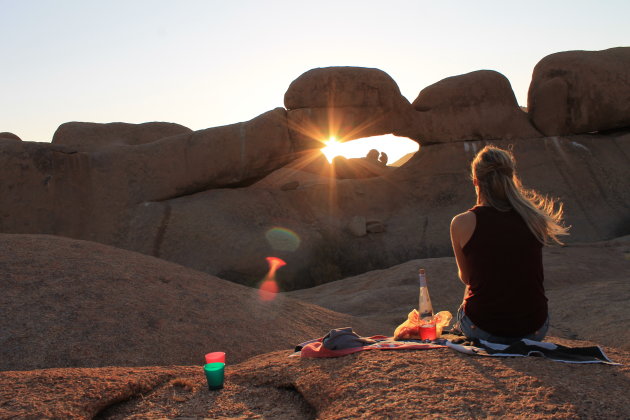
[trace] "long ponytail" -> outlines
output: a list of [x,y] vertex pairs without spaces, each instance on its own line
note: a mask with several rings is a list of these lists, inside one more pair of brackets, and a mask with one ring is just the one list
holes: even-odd
[[485,146],[476,156],[471,165],[473,178],[477,180],[479,195],[483,197],[489,205],[501,211],[507,211],[513,208],[523,219],[531,231],[540,242],[546,245],[554,243],[562,244],[558,237],[562,235],[568,235],[568,228],[562,223],[563,211],[563,205],[559,202],[556,210],[556,200],[524,188],[516,174],[516,165],[514,157],[511,152],[492,146]]

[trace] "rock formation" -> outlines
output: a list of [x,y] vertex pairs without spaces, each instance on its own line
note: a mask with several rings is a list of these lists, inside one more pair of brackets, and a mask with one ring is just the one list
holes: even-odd
[[[248,293],[234,297],[231,292],[244,288],[158,260],[89,243],[38,236],[53,247],[32,248],[35,237],[0,235],[16,240],[9,250],[14,258],[17,246],[35,253],[26,265],[23,258],[1,262],[9,275],[9,292],[37,281],[37,287],[27,287],[4,308],[20,308],[21,319],[13,324],[0,317],[3,345],[0,350],[3,357],[18,339],[22,344],[23,366],[55,365],[53,360],[73,357],[92,364],[95,338],[106,348],[116,339],[123,344],[111,352],[102,351],[101,363],[124,354],[130,360],[148,360],[173,354],[162,351],[164,342],[175,346],[178,356],[190,352],[192,361],[186,366],[118,366],[0,371],[0,418],[321,418],[469,418],[473,417],[528,418],[626,418],[630,401],[627,393],[630,358],[630,331],[620,327],[628,318],[627,298],[630,288],[627,278],[630,237],[599,243],[545,249],[545,281],[552,319],[549,342],[576,347],[599,345],[618,366],[594,364],[580,366],[532,357],[493,358],[465,355],[448,348],[416,351],[370,350],[339,358],[307,359],[291,357],[294,336],[323,327],[321,316],[336,314],[320,307],[287,299],[297,306],[286,309],[301,311],[282,318],[270,328],[259,329],[268,314],[258,302],[222,312],[223,320],[214,313],[202,321],[210,303],[225,311],[221,297],[229,302],[247,303]],[[417,267],[426,267],[435,310],[457,308],[463,288],[453,257],[414,260],[383,270],[377,270],[288,295],[335,310],[341,310],[354,317],[331,318],[332,323],[352,319],[354,330],[361,335],[371,334],[362,325],[379,328],[378,334],[390,334],[417,302]],[[227,351],[225,386],[223,390],[209,392],[201,367],[204,352],[219,349]],[[61,257],[79,257],[94,275],[113,266],[115,272],[105,275],[111,287],[91,277],[83,287],[68,278],[82,268],[49,260],[58,244]],[[84,291],[87,304],[77,311],[77,299],[70,299],[67,306],[57,304],[54,299],[76,290]],[[257,355],[237,364],[242,354],[255,348],[264,353],[272,340],[283,350]],[[102,317],[97,317],[100,294],[111,289]],[[119,284],[133,292],[121,302],[116,302]],[[104,329],[113,336],[99,336],[95,328],[85,327],[86,321]],[[168,299],[155,292],[154,280],[163,285]],[[183,313],[191,314],[181,322],[168,319]],[[127,279],[131,273],[145,273],[144,279]],[[75,347],[67,342],[85,334]],[[178,301],[179,306],[164,304],[170,298]],[[316,331],[312,338],[323,336],[328,330]],[[52,319],[64,326],[48,327]],[[14,353],[0,362],[14,361]],[[45,327],[47,335],[36,335]],[[246,337],[235,345],[233,339]],[[141,335],[147,345],[138,342]]]
[[0,132],[0,140],[6,140],[21,141],[20,137],[10,132]]
[[133,124],[117,122],[104,124],[84,122],[68,122],[59,126],[53,136],[52,144],[69,146],[79,151],[89,150],[116,145],[136,145],[154,142],[160,139],[177,135],[191,133],[190,129],[178,124],[163,122],[153,122],[138,124]]
[[62,367],[131,366],[202,364],[204,354],[213,351],[225,351],[231,365],[262,352],[285,349],[315,337],[340,325],[352,325],[364,334],[373,335],[384,329],[379,322],[368,322],[279,295],[271,300],[260,300],[258,290],[245,287],[159,259],[95,243],[45,235],[14,235],[0,234],[2,281],[0,329],[0,371]]
[[169,199],[215,188],[241,186],[253,183],[291,160],[294,148],[288,136],[284,109],[276,109],[246,122],[167,137],[151,143],[103,148],[82,152],[73,147],[51,144],[26,142],[1,144],[0,161],[7,181],[0,186],[3,213],[0,217],[0,228],[3,232],[48,233],[95,240],[106,243],[120,245],[129,224],[129,212],[135,206]]
[[[474,190],[469,180],[469,164],[475,153],[489,142],[478,141],[428,145],[403,167],[381,177],[332,181],[302,178],[310,181],[293,190],[284,191],[280,188],[300,173],[283,170],[249,188],[213,190],[164,202],[133,207],[124,247],[164,258],[241,283],[250,284],[265,273],[265,256],[277,256],[287,261],[280,278],[284,290],[310,286],[352,274],[389,266],[415,258],[448,255],[452,252],[448,232],[451,217],[474,205]],[[630,149],[630,133],[623,136],[582,136],[574,138],[553,138],[494,141],[495,145],[506,148],[512,146],[518,163],[518,172],[526,186],[563,199],[568,224],[573,226],[568,241],[591,241],[619,236],[630,232],[628,221],[628,173]],[[275,251],[266,239],[265,232],[277,226],[289,229],[301,238],[301,245],[294,251]],[[362,216],[369,220],[380,220],[387,232],[357,237],[347,228],[355,216]]]
[[288,111],[288,121],[291,138],[298,144],[314,148],[322,148],[321,142],[332,136],[342,140],[350,140],[370,136],[393,133],[409,119],[409,114],[412,110],[407,100],[402,96],[396,83],[390,76],[379,69],[350,67],[330,67],[313,69],[303,74],[290,84],[284,98],[285,106]]
[[630,47],[621,47],[598,51],[569,51],[552,54],[542,59],[534,69],[528,97],[528,109],[535,127],[548,136],[576,134],[630,127]]
[[[568,242],[601,240],[629,233],[629,177],[630,135],[628,131],[568,137],[540,137],[518,107],[506,78],[495,72],[481,71],[447,79],[423,90],[414,104],[415,109],[402,97],[394,81],[379,69],[332,68],[310,70],[292,83],[284,98],[288,109],[279,108],[246,122],[158,138],[162,134],[140,135],[136,125],[126,137],[119,135],[108,142],[116,147],[81,147],[14,141],[0,142],[0,165],[3,181],[0,185],[0,231],[10,233],[47,233],[91,240],[159,257],[243,284],[255,285],[268,269],[265,257],[278,257],[288,262],[277,278],[283,290],[302,288],[421,257],[451,255],[448,227],[452,216],[474,205],[474,191],[469,181],[469,164],[475,153],[493,138],[494,145],[514,149],[524,185],[563,199],[568,224],[573,225]],[[332,167],[315,147],[320,147],[318,136],[333,134],[348,139],[367,134],[399,133],[405,130],[427,144],[400,168],[360,167],[363,159],[338,159]],[[87,144],[108,144],[97,136],[125,126],[70,124],[58,133],[88,130]],[[280,229],[298,244],[294,249],[276,248],[268,239],[268,232]],[[374,109],[386,116],[382,119],[346,120],[341,116],[370,114]],[[143,144],[124,144],[141,139],[156,139]],[[366,222],[352,223],[357,216]],[[472,137],[485,140],[463,141]]]
[[[199,365],[187,366],[113,367],[73,369],[54,369],[0,372],[0,417],[5,418],[141,419],[208,418],[213,419],[258,418],[269,419],[448,418],[493,418],[626,419],[630,400],[622,390],[628,387],[629,352],[605,347],[606,354],[624,366],[592,365],[588,366],[554,362],[535,357],[494,358],[463,355],[451,349],[412,351],[365,351],[340,358],[308,360],[288,357],[289,350],[259,355],[237,365],[230,363],[226,369],[225,388],[209,392]],[[558,344],[575,347],[586,344],[573,340],[558,340]]]
[[527,116],[519,107],[508,79],[497,71],[482,70],[444,79],[422,90],[412,105],[417,112],[414,113],[414,122],[405,135],[411,138],[422,139],[422,144],[468,140],[517,139],[541,137],[541,135],[532,125]]

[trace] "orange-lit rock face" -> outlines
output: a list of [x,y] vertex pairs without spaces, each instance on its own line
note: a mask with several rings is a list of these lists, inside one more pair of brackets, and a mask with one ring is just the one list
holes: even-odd
[[630,126],[630,47],[620,47],[599,51],[571,51],[556,53],[543,58],[534,69],[532,80],[529,90],[528,109],[535,126],[547,136],[555,135],[576,134],[626,127]]

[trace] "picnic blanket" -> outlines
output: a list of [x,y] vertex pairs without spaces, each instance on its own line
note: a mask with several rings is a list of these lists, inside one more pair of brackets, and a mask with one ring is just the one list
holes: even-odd
[[357,347],[333,350],[326,348],[323,344],[321,338],[300,344],[295,348],[301,348],[290,356],[299,356],[305,358],[321,358],[338,357],[366,350],[422,350],[440,348],[446,348],[446,344],[441,344],[434,342],[425,343],[418,340],[412,341],[395,341],[393,337],[381,336],[373,336],[368,338],[375,341],[374,343]]
[[507,345],[480,340],[475,342],[462,340],[462,343],[456,343],[460,340],[446,341],[446,346],[460,352],[471,355],[498,357],[521,357],[534,356],[545,357],[555,361],[567,363],[601,363],[615,365],[619,365],[610,360],[599,346],[581,347],[569,347],[549,342],[542,342],[525,339],[521,339],[520,341]]
[[470,355],[494,357],[519,357],[536,356],[545,357],[554,361],[569,363],[600,363],[618,365],[610,360],[599,346],[581,347],[569,347],[547,342],[540,342],[524,339],[509,345],[494,343],[483,340],[475,341],[468,340],[464,337],[448,340],[442,337],[432,341],[424,340],[396,340],[392,337],[382,336],[360,337],[349,327],[332,330],[324,337],[307,341],[296,346],[292,357],[317,358],[339,357],[367,350],[424,350],[448,347],[459,352]]
[[361,337],[352,331],[351,327],[332,329],[327,335],[321,338],[311,340],[300,344],[295,347],[295,353],[291,356],[298,356],[308,358],[317,358],[338,357],[366,350],[392,350],[411,349],[418,350],[423,349],[446,348],[445,343],[436,341],[432,342],[423,342],[419,340],[397,341],[390,337],[380,335],[369,337]]

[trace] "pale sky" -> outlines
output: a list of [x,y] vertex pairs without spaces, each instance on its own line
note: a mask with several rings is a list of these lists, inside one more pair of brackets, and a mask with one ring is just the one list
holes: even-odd
[[423,88],[447,77],[482,69],[498,70],[510,80],[519,103],[525,105],[533,68],[540,59],[554,52],[579,49],[594,50],[630,45],[630,1],[422,1],[320,0],[314,1],[164,0],[0,0],[0,93],[0,131],[11,131],[27,141],[50,141],[56,128],[66,121],[125,122],[169,121],[179,123],[195,130],[244,121],[283,104],[283,96],[290,83],[305,71],[316,67],[341,66],[376,67],[386,72],[397,82],[403,95],[412,102]]

